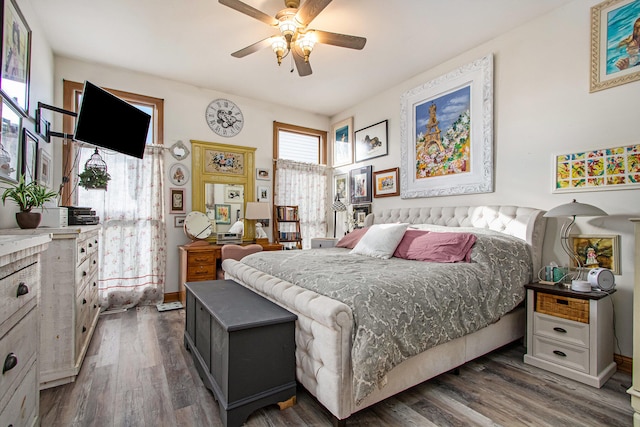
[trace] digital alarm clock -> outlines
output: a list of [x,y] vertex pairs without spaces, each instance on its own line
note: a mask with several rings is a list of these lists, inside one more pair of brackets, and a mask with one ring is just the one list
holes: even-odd
[[606,291],[612,290],[615,286],[615,281],[614,276],[611,270],[603,268],[594,268],[589,271],[588,276],[588,281],[592,287]]

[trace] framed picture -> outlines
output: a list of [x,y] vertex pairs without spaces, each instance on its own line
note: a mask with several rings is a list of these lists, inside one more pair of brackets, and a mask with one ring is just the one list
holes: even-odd
[[228,204],[214,204],[214,210],[215,220],[216,224],[231,224],[231,206]]
[[186,217],[187,216],[181,215],[174,217],[174,227],[177,228],[181,228],[184,226],[184,222]]
[[244,201],[244,187],[241,185],[224,185],[224,199],[225,203],[240,203]]
[[19,161],[21,155],[20,132],[22,118],[18,112],[9,104],[3,99],[0,112],[0,117],[2,124],[2,129],[0,135],[0,179],[16,183],[21,173]]
[[2,31],[2,55],[0,79],[0,87],[3,96],[19,108],[20,112],[24,117],[28,116],[30,62],[31,48],[31,31],[15,0],[2,0],[2,14],[3,18]]
[[358,162],[378,157],[384,156],[388,154],[388,142],[387,127],[388,121],[385,120],[375,124],[359,130],[355,132],[355,162]]
[[270,187],[265,185],[258,185],[257,188],[257,196],[258,202],[270,202],[271,200],[270,191]]
[[364,224],[366,216],[371,213],[371,204],[363,204],[361,205],[353,205],[353,216],[354,224],[355,228],[360,228],[364,227]]
[[231,152],[212,149],[204,149],[204,173],[220,173],[236,175],[244,175],[245,154],[241,152]]
[[38,152],[38,137],[23,127],[22,145],[22,162],[21,171],[25,178],[25,182],[29,183],[37,180],[37,168],[38,164],[37,162]]
[[402,198],[412,198],[493,192],[493,55],[491,54],[404,93],[401,98],[401,148],[400,185]]
[[37,177],[39,183],[44,186],[51,188],[52,182],[51,183],[52,175],[52,161],[50,155],[42,148],[40,148],[38,158],[38,170]]
[[553,159],[554,180],[552,192],[558,193],[640,188],[640,144],[630,145],[555,155]]
[[263,168],[256,168],[256,179],[259,180],[271,180],[271,169]]
[[334,189],[333,193],[334,197],[338,196],[340,200],[344,203],[349,203],[348,194],[348,190],[349,186],[348,179],[348,175],[345,173],[343,174],[334,175],[333,179],[334,181]]
[[332,125],[333,154],[333,167],[345,166],[353,163],[353,141],[352,137],[353,127],[353,117],[350,117]]
[[398,180],[399,178],[399,168],[394,168],[373,172],[373,189],[375,198],[383,197],[398,196],[400,193],[400,189]]
[[190,175],[189,171],[184,164],[180,163],[176,163],[171,166],[169,173],[169,178],[172,184],[175,185],[180,186],[184,185],[188,182]]
[[354,169],[349,172],[350,176],[350,186],[351,204],[370,203],[372,202],[372,166],[365,166],[357,169]]
[[590,92],[593,92],[631,82],[640,80],[640,0],[607,0],[591,8],[591,53]]
[[171,214],[180,213],[185,213],[185,192],[183,188],[170,188],[170,193],[171,207],[170,212]]
[[[569,238],[570,247],[578,256],[584,268],[606,268],[610,270],[615,274],[621,274],[620,267],[620,235],[571,235]],[[577,266],[575,260],[571,259],[571,268],[575,269]]]

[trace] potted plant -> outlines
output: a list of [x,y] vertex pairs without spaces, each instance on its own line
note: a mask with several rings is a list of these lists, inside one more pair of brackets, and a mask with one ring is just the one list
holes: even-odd
[[21,211],[16,213],[16,220],[20,228],[26,229],[29,228],[37,228],[41,220],[41,212],[30,212],[34,207],[42,207],[44,203],[57,197],[58,193],[51,191],[45,186],[43,186],[34,181],[26,183],[24,175],[21,175],[18,182],[5,189],[2,195],[2,201],[4,206],[7,198],[13,200],[18,206]]
[[77,176],[80,178],[78,185],[86,189],[107,189],[107,183],[111,178],[107,171],[100,168],[88,167],[81,173]]

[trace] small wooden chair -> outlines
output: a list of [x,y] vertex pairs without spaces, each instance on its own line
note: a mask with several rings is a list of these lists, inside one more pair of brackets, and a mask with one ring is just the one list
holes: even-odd
[[[259,252],[263,250],[262,246],[258,244],[252,244],[244,246],[232,244],[224,244],[221,249],[221,261],[224,261],[226,259],[233,259],[239,261],[244,257],[253,253]],[[224,280],[224,272],[222,268],[219,268],[217,275],[218,280]]]

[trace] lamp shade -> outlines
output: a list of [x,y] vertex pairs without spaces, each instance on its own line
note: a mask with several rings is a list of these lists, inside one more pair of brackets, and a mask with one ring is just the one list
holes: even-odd
[[562,204],[551,209],[543,215],[546,217],[564,217],[587,216],[607,216],[608,214],[601,209],[592,205],[576,202],[575,198],[571,203]]
[[340,201],[340,199],[338,195],[336,195],[336,197],[332,205],[332,209],[333,211],[342,212],[347,210],[347,208],[344,204],[344,203]]
[[269,203],[255,202],[247,202],[246,207],[245,218],[250,220],[263,219],[267,219],[271,218],[271,212],[270,208]]

